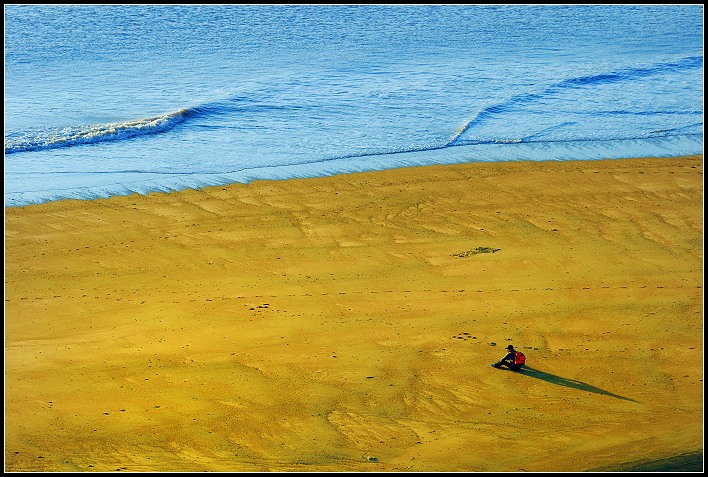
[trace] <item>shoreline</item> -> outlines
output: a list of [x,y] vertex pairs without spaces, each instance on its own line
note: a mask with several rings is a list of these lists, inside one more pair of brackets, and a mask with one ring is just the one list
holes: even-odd
[[[5,471],[584,471],[702,451],[702,367],[696,370],[695,353],[702,351],[703,155],[686,157],[433,165],[303,179],[263,180],[200,189],[89,200],[67,200],[5,208],[5,376],[6,382]],[[491,369],[508,341],[527,354],[528,367],[523,374]]]
[[[115,184],[99,191],[89,184],[64,188],[69,196],[49,199],[46,191],[41,193],[47,201],[37,203],[35,198],[27,198],[26,194],[32,195],[40,192],[13,192],[5,196],[5,208],[11,208],[65,200],[100,200],[105,198],[178,192],[186,190],[199,190],[210,187],[223,187],[235,184],[245,184],[257,181],[280,181],[296,179],[311,179],[370,172],[381,172],[419,167],[473,164],[478,163],[500,163],[517,162],[524,163],[545,162],[542,158],[544,152],[529,153],[522,143],[503,143],[504,150],[494,150],[501,144],[489,144],[492,150],[477,150],[482,157],[499,158],[501,154],[504,160],[478,161],[469,162],[469,153],[465,147],[453,146],[429,149],[404,151],[366,156],[369,163],[362,171],[360,162],[363,156],[351,156],[334,158],[314,163],[250,168],[215,174],[192,173],[187,180],[180,174],[176,182],[167,181],[158,186],[148,185],[143,187],[131,186],[131,193],[122,185]],[[571,153],[583,156],[573,160],[557,159],[561,162],[617,160],[636,158],[633,154],[636,150],[635,140],[618,140],[619,142],[598,150],[580,152],[576,150],[544,150],[553,157],[568,157]],[[691,148],[674,143],[687,140],[686,137],[675,138],[666,144],[659,143],[645,146],[649,158],[670,159],[696,155],[691,153],[670,157],[660,156],[666,149],[688,151],[702,151],[702,143],[697,135],[696,142]],[[433,161],[428,156],[443,153],[445,157],[439,157]],[[610,148],[614,154],[611,159],[605,158]],[[558,144],[548,144],[547,148],[554,148]]]

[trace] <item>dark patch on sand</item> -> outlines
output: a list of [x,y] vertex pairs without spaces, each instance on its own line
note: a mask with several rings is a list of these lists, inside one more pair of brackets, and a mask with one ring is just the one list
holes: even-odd
[[696,451],[694,452],[686,453],[667,458],[651,461],[636,461],[616,466],[606,467],[591,470],[605,472],[703,472],[703,451]]

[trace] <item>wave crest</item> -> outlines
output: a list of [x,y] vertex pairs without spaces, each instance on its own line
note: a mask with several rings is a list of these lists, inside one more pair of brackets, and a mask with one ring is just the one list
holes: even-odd
[[[491,104],[480,109],[454,132],[447,141],[446,146],[452,146],[464,143],[469,144],[470,142],[464,140],[464,136],[475,127],[480,125],[487,120],[519,106],[541,101],[550,96],[558,94],[570,89],[588,88],[590,95],[593,87],[616,83],[630,82],[650,76],[703,67],[703,56],[691,56],[682,58],[676,61],[658,63],[644,67],[627,68],[611,72],[568,78],[549,85],[537,92],[520,93],[495,104]],[[622,114],[657,114],[653,112],[628,112]]]
[[101,125],[92,125],[64,128],[39,129],[7,134],[5,141],[5,155],[24,151],[32,151],[49,149],[117,140],[127,139],[139,136],[161,133],[170,130],[179,124],[185,121],[189,113],[188,109],[181,109],[175,112],[154,117],[118,123],[112,123]]

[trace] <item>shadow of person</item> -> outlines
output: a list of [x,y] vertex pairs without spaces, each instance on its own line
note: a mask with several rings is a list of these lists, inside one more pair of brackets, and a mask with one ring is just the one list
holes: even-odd
[[638,402],[636,400],[618,395],[577,380],[573,380],[565,378],[552,374],[535,369],[525,365],[524,367],[517,371],[517,373],[532,377],[554,384],[568,387],[584,391],[608,396],[632,402]]

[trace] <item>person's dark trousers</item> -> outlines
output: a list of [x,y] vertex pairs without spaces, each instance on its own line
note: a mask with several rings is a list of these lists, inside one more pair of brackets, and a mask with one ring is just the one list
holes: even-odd
[[505,366],[512,370],[519,370],[524,365],[519,365],[512,363],[514,362],[506,361],[502,360],[502,361],[495,363],[494,367],[500,368],[501,367]]

